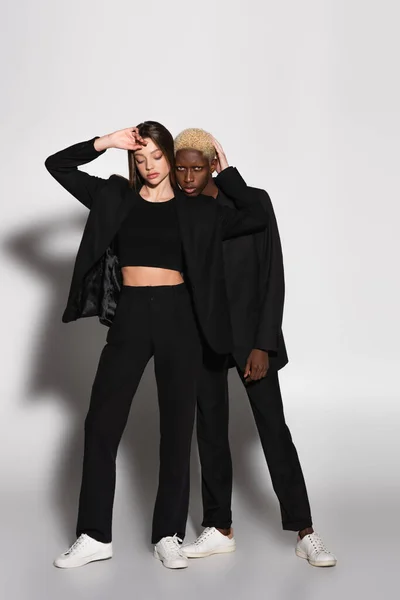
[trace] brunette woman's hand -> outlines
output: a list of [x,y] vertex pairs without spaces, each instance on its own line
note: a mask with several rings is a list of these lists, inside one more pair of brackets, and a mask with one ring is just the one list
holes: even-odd
[[119,130],[107,135],[97,138],[94,143],[94,147],[99,152],[110,148],[114,148],[126,150],[137,150],[148,144],[140,135],[137,127],[131,127],[125,129]]
[[225,169],[229,167],[229,165],[224,151],[220,143],[212,136],[211,136],[214,147],[215,147],[217,158],[216,170],[218,174]]

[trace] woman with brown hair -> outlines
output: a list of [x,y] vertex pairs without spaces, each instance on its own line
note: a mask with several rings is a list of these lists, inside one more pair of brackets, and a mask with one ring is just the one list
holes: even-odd
[[[215,183],[236,199],[236,210],[216,206],[212,199],[202,196],[187,198],[175,185],[173,138],[167,129],[157,122],[147,121],[133,128],[125,129],[72,146],[49,157],[44,164],[55,179],[90,210],[74,269],[68,301],[63,317],[64,322],[95,315],[106,325],[111,325],[94,380],[85,427],[84,457],[76,542],[54,561],[55,566],[69,568],[112,557],[112,518],[117,450],[127,421],[132,400],[148,360],[154,356],[160,415],[160,464],[159,485],[154,512],[152,534],[155,555],[168,568],[183,568],[189,564],[180,548],[185,532],[189,500],[188,477],[190,450],[196,402],[196,385],[202,357],[202,342],[221,354],[229,352],[232,344],[222,264],[222,239],[265,228],[266,217],[261,205],[247,201],[247,187],[235,168],[229,167],[223,151],[218,152],[219,173]],[[114,175],[107,179],[91,176],[77,168],[112,148],[128,150],[130,180]]]

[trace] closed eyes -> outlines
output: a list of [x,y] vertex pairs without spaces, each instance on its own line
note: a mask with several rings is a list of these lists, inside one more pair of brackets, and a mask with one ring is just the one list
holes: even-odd
[[[195,171],[200,171],[204,169],[204,167],[200,166],[195,166],[197,167],[192,167],[192,170]],[[185,170],[185,167],[177,166],[176,169],[177,171],[181,171],[180,172]]]

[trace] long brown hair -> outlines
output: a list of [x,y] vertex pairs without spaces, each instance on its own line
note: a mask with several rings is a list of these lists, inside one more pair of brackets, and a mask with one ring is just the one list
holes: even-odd
[[[137,125],[140,134],[142,138],[150,138],[158,147],[163,153],[169,165],[170,169],[169,177],[172,187],[176,188],[175,166],[174,143],[172,134],[160,123],[153,121],[146,121]],[[129,185],[137,191],[139,191],[140,187],[145,183],[139,172],[136,165],[134,151],[128,149],[129,181]]]

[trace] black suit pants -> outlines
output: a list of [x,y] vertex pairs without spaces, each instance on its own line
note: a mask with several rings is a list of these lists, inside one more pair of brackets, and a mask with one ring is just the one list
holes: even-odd
[[[202,525],[206,527],[229,528],[232,522],[231,506],[232,486],[232,466],[228,434],[229,409],[228,394],[228,369],[217,356],[213,359],[209,356],[204,359],[203,369],[199,384],[197,411],[197,435],[202,474],[202,493],[204,516]],[[297,452],[286,424],[277,372],[270,370],[264,379],[245,385],[253,413],[274,489],[279,501],[283,529],[297,531],[301,530],[312,525],[309,502],[305,483]],[[242,371],[237,367],[238,372],[243,382]]]
[[172,286],[140,287],[123,286],[113,323],[107,335],[107,343],[102,352],[92,390],[89,409],[85,422],[85,438],[82,482],[79,503],[77,534],[85,533],[106,544],[112,540],[112,512],[114,499],[117,449],[128,419],[131,403],[147,363],[153,354],[160,415],[160,459],[159,484],[153,518],[152,543],[156,543],[163,537],[176,534],[184,538],[188,511],[190,450],[195,415],[196,397],[196,383],[201,365],[201,344],[193,312],[191,300],[185,284]]

